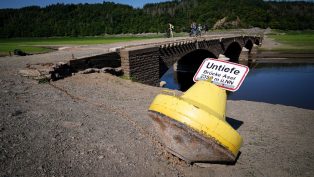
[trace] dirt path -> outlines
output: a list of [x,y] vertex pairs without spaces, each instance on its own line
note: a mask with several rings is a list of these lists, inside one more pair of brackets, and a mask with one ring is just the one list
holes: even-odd
[[[0,130],[0,176],[242,176],[314,176],[314,131],[312,127],[314,120],[314,110],[308,110],[292,107],[244,101],[228,101],[227,116],[242,124],[238,129],[244,140],[239,159],[235,165],[223,165],[211,164],[207,169],[189,165],[166,152],[156,136],[147,113],[148,106],[161,89],[136,83],[105,74],[76,75],[50,84],[40,84],[30,79],[21,77],[17,73],[20,68],[24,68],[25,64],[36,59],[28,57],[15,57],[11,58],[0,58],[0,113],[1,117]],[[40,58],[46,55],[35,56]]]
[[269,50],[276,48],[280,48],[278,47],[282,46],[284,45],[280,43],[271,38],[270,38],[266,35],[264,35],[262,47],[261,45],[261,49],[268,50]]

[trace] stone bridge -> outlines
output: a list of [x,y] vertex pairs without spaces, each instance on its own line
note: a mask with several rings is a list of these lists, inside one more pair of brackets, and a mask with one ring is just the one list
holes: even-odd
[[[58,76],[66,77],[68,72],[61,73],[65,71],[77,72],[89,68],[104,68],[109,67],[114,68],[121,67],[125,76],[135,81],[154,86],[158,85],[161,78],[169,68],[173,67],[174,70],[186,72],[195,73],[197,69],[205,58],[212,58],[227,59],[233,62],[238,62],[244,64],[248,63],[248,56],[255,53],[258,46],[262,44],[262,33],[235,33],[219,34],[213,34],[200,37],[186,37],[159,39],[154,39],[146,41],[131,42],[122,44],[116,44],[108,46],[98,46],[101,51],[90,56],[74,56],[66,63],[66,70],[61,67],[60,72],[57,70]],[[88,47],[84,49],[92,54],[95,50]]]
[[119,49],[119,54],[121,58],[121,65],[124,75],[135,81],[151,85],[158,85],[161,77],[169,68],[174,66],[175,70],[188,70],[192,72],[195,72],[205,58],[228,58],[232,62],[247,63],[249,55],[256,53],[256,48],[262,44],[262,36],[246,35],[226,35],[214,37],[212,36],[194,38],[189,37],[181,40],[177,40],[148,45],[129,47]]

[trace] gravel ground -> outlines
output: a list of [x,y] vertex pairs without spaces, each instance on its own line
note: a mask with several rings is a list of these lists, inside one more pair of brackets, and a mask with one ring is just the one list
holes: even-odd
[[244,101],[228,101],[227,116],[237,122],[240,126],[238,130],[245,140],[238,161],[233,165],[210,164],[207,168],[201,168],[195,165],[190,165],[168,153],[161,144],[152,127],[152,123],[147,114],[147,110],[153,99],[162,89],[136,83],[106,74],[98,73],[83,75],[78,74],[58,81],[39,85],[35,80],[19,76],[17,70],[25,68],[27,63],[45,61],[53,61],[56,55],[54,53],[23,57],[10,57],[0,58],[0,113],[1,117],[0,130],[0,176],[218,176],[288,176],[314,176],[314,131],[312,127],[314,123],[314,110],[309,110],[286,106]]

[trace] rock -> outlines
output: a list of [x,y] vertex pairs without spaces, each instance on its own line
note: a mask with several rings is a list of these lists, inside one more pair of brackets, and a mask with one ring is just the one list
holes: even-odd
[[72,71],[69,65],[69,64],[62,62],[60,62],[52,66],[52,71],[49,72],[49,73],[51,76],[51,80],[55,81],[56,80],[61,79],[68,76],[72,75]]
[[0,130],[0,132],[3,132],[5,129],[3,126]]
[[269,26],[268,28],[264,30],[264,34],[269,34],[273,31],[272,30]]
[[67,50],[72,48],[70,47],[62,47],[58,48],[58,50],[62,51],[63,50]]
[[165,81],[161,81],[159,84],[160,87],[164,87],[167,83]]
[[114,74],[119,76],[123,74],[123,70],[120,66],[119,68],[115,68],[115,70],[116,74]]
[[38,71],[43,75],[50,75],[50,73],[54,71],[53,68],[47,68],[43,69],[39,69]]
[[46,74],[48,75],[44,75],[45,78],[49,80],[51,80],[51,74]]
[[51,76],[45,77],[47,76],[39,76],[41,77],[36,77],[33,79],[37,80],[39,84],[45,84],[50,82],[51,78]]
[[222,25],[223,27],[223,25],[227,20],[227,18],[225,17],[217,21],[214,25],[212,29],[217,29],[221,27]]
[[123,69],[119,67],[120,68],[105,67],[101,69],[100,68],[100,72],[105,73],[109,73],[113,75],[118,75],[118,76],[123,74]]
[[13,116],[17,116],[23,113],[21,110],[17,110],[15,111],[9,115]]
[[248,50],[245,46],[244,48],[243,46],[242,51],[247,52],[249,52],[249,48]]
[[229,61],[231,59],[222,54],[219,54],[218,60],[219,59],[220,60]]
[[55,70],[61,68],[65,65],[66,65],[66,64],[62,62],[59,62],[55,64],[51,67]]
[[100,72],[107,73],[111,73],[115,72],[114,68],[110,67],[105,67],[101,69],[100,68]]
[[120,46],[118,47],[109,48],[109,52],[117,52],[123,47]]
[[83,74],[98,73],[109,73],[113,75],[122,75],[123,73],[123,69],[119,67],[120,68],[105,67],[100,69],[96,68],[89,68],[82,71],[79,71],[78,74]]
[[60,65],[61,64],[54,65],[51,63],[38,63],[36,64],[27,64],[27,66],[25,66],[29,69],[20,70],[19,73],[21,75],[25,77],[31,77],[32,79],[39,80],[45,80],[45,84],[48,80],[49,82],[53,76],[55,77],[59,75],[56,75],[55,71]]
[[241,21],[239,17],[236,18],[238,19],[231,21],[227,19],[229,18],[225,17],[217,21],[214,25],[212,29],[217,29],[232,28],[238,28],[241,23]]
[[65,121],[63,123],[62,121],[62,126],[66,128],[78,128],[82,126],[83,124],[79,122],[75,122]]
[[16,49],[13,51],[14,55],[21,56],[22,56],[31,55],[25,52],[20,49]]
[[96,68],[89,68],[82,71],[77,72],[80,74],[88,74],[98,72],[100,72],[100,70]]
[[41,76],[41,74],[38,70],[32,69],[26,69],[24,70],[19,70],[19,74],[24,77],[37,77]]

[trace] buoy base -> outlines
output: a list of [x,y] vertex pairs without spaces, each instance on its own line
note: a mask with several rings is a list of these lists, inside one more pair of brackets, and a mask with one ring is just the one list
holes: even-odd
[[236,156],[230,151],[224,147],[219,144],[214,138],[206,137],[199,133],[195,131],[186,125],[168,117],[160,113],[153,111],[149,111],[149,115],[152,119],[156,130],[161,138],[162,142],[167,148],[169,152],[191,164],[192,163],[209,163],[207,162],[216,163],[227,163],[236,161]]

